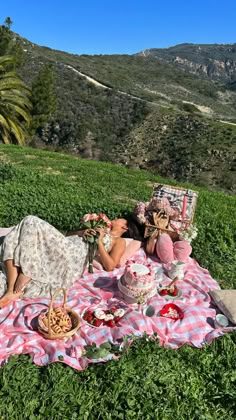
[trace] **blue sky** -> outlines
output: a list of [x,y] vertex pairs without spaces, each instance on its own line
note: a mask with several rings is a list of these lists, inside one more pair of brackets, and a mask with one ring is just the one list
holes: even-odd
[[0,23],[2,24],[7,16],[10,16],[13,22],[12,30],[33,42],[56,49],[78,54],[131,54],[145,49],[166,47],[186,42],[195,43],[236,43],[236,0],[184,0],[135,0],[56,0],[0,0]]

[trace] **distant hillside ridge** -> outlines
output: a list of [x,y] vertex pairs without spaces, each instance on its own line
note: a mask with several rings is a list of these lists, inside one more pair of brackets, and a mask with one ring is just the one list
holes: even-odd
[[141,51],[138,55],[151,58],[157,58],[167,63],[171,63],[178,67],[200,76],[226,83],[233,88],[236,82],[236,43],[228,44],[197,44],[186,43],[167,48],[154,48]]

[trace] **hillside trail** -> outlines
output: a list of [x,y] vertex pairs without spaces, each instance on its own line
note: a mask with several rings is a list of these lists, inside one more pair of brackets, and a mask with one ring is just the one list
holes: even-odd
[[[120,90],[112,88],[103,84],[99,82],[95,79],[79,71],[72,66],[68,65],[63,65],[66,67],[70,69],[78,74],[83,77],[84,77],[91,83],[98,87],[100,87],[104,89],[112,90],[116,90],[117,92],[121,94],[132,98],[155,106],[159,106],[161,105],[159,103],[153,102],[143,99],[139,97]],[[163,106],[168,108],[168,106],[162,105],[161,106]]]
[[236,123],[234,123],[227,121],[223,120],[219,120],[219,122],[226,124],[227,124],[231,125],[236,126]]
[[[70,69],[79,75],[85,78],[89,82],[98,87],[109,90],[113,90],[115,89],[103,84],[95,79],[76,69],[73,66],[64,64],[64,66]],[[162,104],[152,101],[152,102],[139,97],[128,93],[117,89],[116,91],[121,94],[140,101],[144,102],[153,106],[163,107],[165,108],[169,108],[169,106],[164,104]],[[213,114],[213,110],[209,107],[202,106],[192,102],[187,101],[183,101],[183,103],[188,103],[194,105],[198,110],[204,114],[212,115]],[[228,124],[236,126],[236,123],[229,122],[224,120],[217,120],[220,122],[224,124]],[[151,91],[149,92],[155,92],[153,91],[149,90]]]

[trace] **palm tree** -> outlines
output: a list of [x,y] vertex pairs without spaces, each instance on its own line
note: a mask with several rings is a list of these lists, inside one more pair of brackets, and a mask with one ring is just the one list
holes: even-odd
[[10,68],[14,63],[14,58],[9,56],[2,56],[0,59],[0,141],[2,140],[6,144],[13,142],[24,146],[31,118],[30,113],[31,105],[30,96],[31,94],[29,89],[15,72],[10,70]]

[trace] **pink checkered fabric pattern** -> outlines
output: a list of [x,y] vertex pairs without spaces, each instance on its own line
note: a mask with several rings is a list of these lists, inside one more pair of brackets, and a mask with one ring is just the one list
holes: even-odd
[[[49,303],[49,299],[27,299],[16,302],[0,311],[0,363],[4,364],[11,354],[30,354],[35,364],[42,366],[63,359],[63,362],[76,369],[83,370],[90,363],[95,362],[84,357],[83,352],[84,346],[95,342],[97,346],[105,342],[117,344],[122,342],[123,337],[141,336],[145,333],[152,336],[155,332],[159,338],[159,344],[174,349],[186,344],[200,348],[214,339],[224,334],[224,332],[214,328],[213,323],[216,313],[216,308],[211,304],[208,290],[220,288],[218,284],[210,275],[208,271],[200,267],[196,261],[189,258],[185,268],[185,276],[179,285],[183,295],[174,302],[184,311],[184,319],[175,321],[159,316],[159,311],[168,302],[165,298],[158,295],[154,296],[147,304],[154,306],[155,314],[151,318],[144,315],[143,307],[138,309],[137,305],[129,305],[122,301],[117,286],[117,281],[123,273],[124,268],[117,269],[110,273],[99,271],[93,274],[84,274],[83,278],[76,280],[72,288],[67,291],[67,304],[71,307],[80,315],[87,309],[101,307],[105,309],[115,305],[122,307],[127,311],[117,327],[111,328],[103,326],[96,328],[91,326],[81,319],[81,327],[75,335],[66,341],[58,340],[46,340],[37,332],[37,318],[41,311],[46,308]],[[170,280],[165,275],[165,266],[146,257],[145,252],[141,249],[136,253],[135,258],[140,261],[153,263],[154,268],[162,275],[161,284],[167,284]],[[95,361],[106,361],[102,358]],[[157,279],[157,283],[161,281]]]

